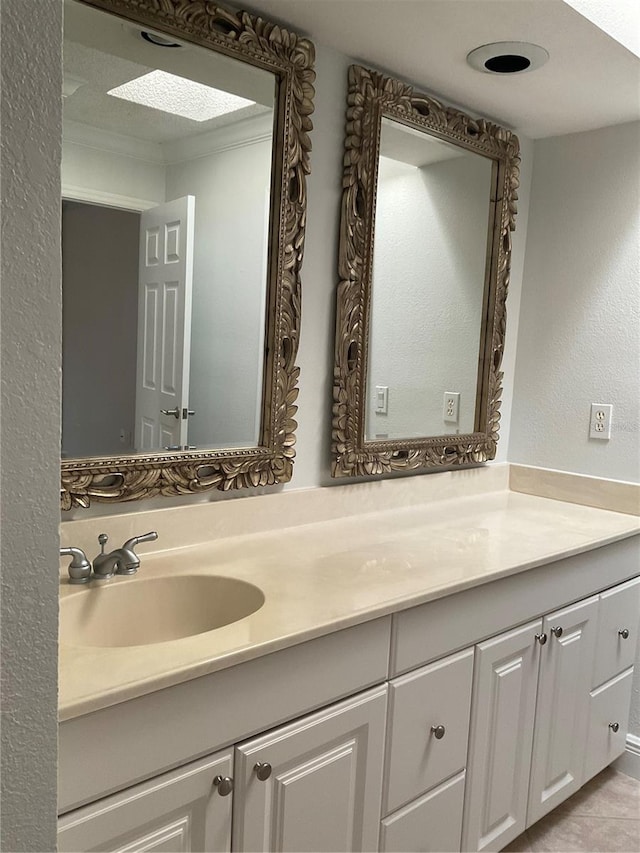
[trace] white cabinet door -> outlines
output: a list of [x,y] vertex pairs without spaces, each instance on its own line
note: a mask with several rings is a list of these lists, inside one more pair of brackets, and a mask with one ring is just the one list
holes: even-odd
[[58,820],[58,851],[111,851],[115,853],[185,853],[189,852],[226,853],[230,850],[232,796],[220,794],[227,789],[213,783],[217,776],[232,778],[233,755],[229,750],[185,766],[66,814]]
[[598,605],[598,597],[595,596],[545,617],[543,628],[548,637],[548,643],[543,647],[539,681],[534,742],[533,747],[527,825],[531,825],[578,789],[583,783],[584,752],[587,741],[590,693],[595,647]]
[[525,829],[531,751],[534,723],[537,681],[541,646],[535,636],[541,633],[542,621],[538,620],[479,644],[476,648],[473,696],[463,830],[463,851],[500,850]]
[[318,712],[237,747],[236,752],[236,789],[234,795],[233,849],[238,852],[266,851],[270,853],[316,851],[347,853],[351,851],[374,851],[378,849],[387,689],[383,686]]

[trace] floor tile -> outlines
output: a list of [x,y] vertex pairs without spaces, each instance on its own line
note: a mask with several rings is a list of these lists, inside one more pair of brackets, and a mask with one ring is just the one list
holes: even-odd
[[533,853],[572,853],[576,851],[588,851],[592,853],[634,853],[640,849],[640,820],[580,817],[552,813],[527,830],[527,834]]
[[526,832],[519,835],[516,839],[503,849],[502,853],[532,853],[532,849]]
[[556,809],[556,813],[570,814],[575,817],[581,816],[640,819],[640,782],[611,768],[607,768]]
[[574,795],[504,848],[503,853],[578,853],[640,853],[640,782],[611,768],[607,768]]

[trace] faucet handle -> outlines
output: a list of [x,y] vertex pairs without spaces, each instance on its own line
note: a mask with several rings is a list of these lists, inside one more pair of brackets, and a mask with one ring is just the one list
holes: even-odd
[[134,549],[139,543],[156,540],[158,537],[156,530],[139,536],[133,537],[126,541],[122,547],[118,552],[121,556],[116,569],[116,574],[121,575],[131,575],[136,573],[140,564],[139,556],[135,553]]
[[87,559],[85,554],[81,549],[73,547],[68,547],[64,548],[60,548],[60,557],[69,556],[73,558],[68,568],[69,578],[69,584],[85,584],[90,580],[91,570],[91,565]]
[[126,541],[122,547],[124,549],[129,550],[133,550],[139,543],[150,541],[154,541],[158,539],[158,533],[155,531],[149,531],[151,532],[142,535],[133,537]]

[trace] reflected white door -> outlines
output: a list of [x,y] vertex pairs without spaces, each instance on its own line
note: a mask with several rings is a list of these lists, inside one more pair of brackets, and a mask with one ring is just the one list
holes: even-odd
[[[141,214],[139,275],[135,445],[136,451],[149,451],[187,445],[192,283],[193,271],[195,197],[190,195],[147,210]],[[178,414],[162,414],[163,410]]]

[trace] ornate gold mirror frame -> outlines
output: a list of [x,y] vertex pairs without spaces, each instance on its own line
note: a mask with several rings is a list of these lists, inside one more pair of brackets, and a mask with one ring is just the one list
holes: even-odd
[[[333,400],[332,449],[332,476],[337,477],[357,476],[482,463],[495,457],[499,429],[502,374],[500,370],[504,347],[506,315],[505,306],[510,273],[511,233],[514,229],[520,164],[518,139],[512,132],[483,119],[477,119],[414,90],[410,85],[359,66],[350,66],[340,234]],[[384,116],[493,160],[488,243],[474,432],[462,435],[444,435],[402,439],[365,441],[365,403],[369,346],[375,207],[382,118]]]
[[300,278],[306,218],[306,177],[309,173],[311,115],[313,111],[314,44],[281,27],[245,12],[232,12],[210,0],[80,0],[84,3],[172,36],[205,47],[272,72],[277,78],[277,98],[274,128],[265,357],[261,435],[260,446],[242,449],[167,453],[63,460],[61,466],[61,506],[65,511],[75,506],[88,507],[92,501],[130,501],[160,495],[182,495],[216,488],[224,490],[281,483],[291,479],[294,453],[299,369],[295,366],[300,326]]

